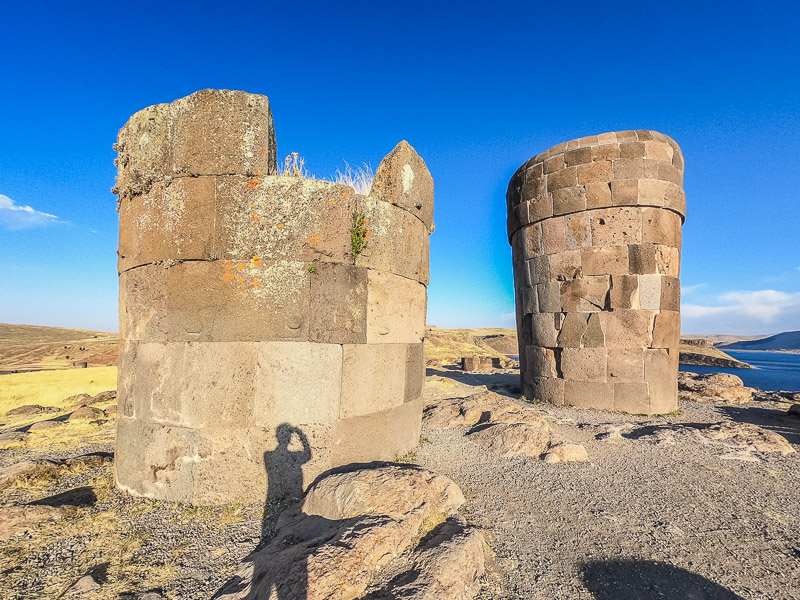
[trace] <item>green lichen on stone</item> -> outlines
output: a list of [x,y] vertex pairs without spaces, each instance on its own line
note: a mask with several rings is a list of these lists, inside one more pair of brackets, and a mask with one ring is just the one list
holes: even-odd
[[366,224],[365,213],[362,211],[355,211],[353,214],[353,224],[351,230],[351,245],[352,255],[354,260],[364,251],[367,246],[367,239],[368,231]]
[[308,270],[309,273],[313,274],[317,272],[318,270],[316,266],[314,265],[310,265],[307,270]]

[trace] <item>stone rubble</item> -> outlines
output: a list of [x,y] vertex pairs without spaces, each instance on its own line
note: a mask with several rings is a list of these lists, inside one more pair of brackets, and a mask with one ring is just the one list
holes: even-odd
[[681,372],[678,377],[680,396],[682,400],[703,401],[709,401],[719,403],[738,405],[750,403],[753,399],[754,388],[744,387],[742,379],[733,374],[721,373],[698,374],[691,372]]

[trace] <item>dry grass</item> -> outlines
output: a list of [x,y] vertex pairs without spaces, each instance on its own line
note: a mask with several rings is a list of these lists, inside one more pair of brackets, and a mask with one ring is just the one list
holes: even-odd
[[94,395],[103,391],[116,389],[117,367],[95,367],[93,368],[45,371],[0,375],[0,414],[4,414],[9,410],[22,405],[33,404],[56,407],[66,410],[74,407],[65,405],[63,401],[70,396],[82,393]]
[[353,169],[346,161],[344,172],[337,168],[337,172],[333,175],[333,182],[351,187],[359,194],[367,196],[370,194],[375,175],[371,166],[366,163],[362,163],[362,166],[357,166]]
[[515,330],[499,329],[446,329],[432,328],[426,332],[425,349],[426,362],[430,365],[457,364],[461,357],[478,355],[496,357],[508,360],[507,355],[494,349],[491,344],[496,342],[501,337],[513,337],[516,341],[516,334]]

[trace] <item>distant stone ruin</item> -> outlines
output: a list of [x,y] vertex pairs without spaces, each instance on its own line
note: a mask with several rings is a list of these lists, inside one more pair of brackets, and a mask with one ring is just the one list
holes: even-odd
[[680,322],[680,263],[681,229],[685,216],[685,195],[682,188],[684,164],[681,150],[671,138],[654,131],[639,130],[600,134],[562,143],[524,163],[510,180],[507,196],[509,241],[512,245],[521,376],[525,397],[555,404],[643,414],[669,413],[677,409],[677,381]]
[[461,370],[468,372],[483,370],[490,370],[494,368],[502,368],[502,366],[500,358],[488,356],[472,356],[468,357],[461,357]]
[[117,152],[120,229],[119,249],[121,350],[118,389],[120,411],[115,465],[117,486],[138,495],[197,504],[248,502],[298,495],[320,472],[349,463],[393,459],[418,444],[421,420],[429,235],[433,230],[433,181],[425,164],[410,145],[402,141],[379,165],[370,195],[362,196],[346,185],[276,173],[276,143],[268,97],[223,90],[203,90],[169,104],[154,105],[133,115],[119,133]]

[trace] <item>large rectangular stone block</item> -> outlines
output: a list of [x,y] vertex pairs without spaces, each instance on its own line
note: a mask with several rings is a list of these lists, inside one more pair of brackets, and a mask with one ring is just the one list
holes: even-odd
[[551,279],[558,281],[563,281],[572,280],[581,275],[581,254],[579,249],[569,250],[550,256],[550,273]]
[[309,341],[324,343],[355,344],[366,342],[367,324],[367,290],[368,272],[366,268],[334,263],[318,263],[310,274],[310,311],[308,316],[309,328]]
[[133,269],[121,273],[119,279],[119,313],[120,335],[123,340],[166,341],[168,332],[167,321],[167,304],[166,300],[167,288],[167,267],[160,265],[153,265]]
[[331,464],[344,465],[353,463],[377,461],[393,461],[418,445],[421,430],[422,398],[414,400],[380,412],[338,420],[333,427],[333,441],[331,451]]
[[559,282],[546,282],[548,283],[537,284],[538,300],[538,308],[540,312],[550,313],[561,312],[560,286]]
[[580,311],[585,312],[601,311],[607,309],[610,284],[608,274],[598,276],[584,276],[562,282],[560,289],[560,304],[564,312]]
[[556,350],[549,348],[544,348],[536,346],[526,346],[527,372],[530,376],[537,377],[558,377],[558,369],[556,355]]
[[624,245],[616,246],[596,246],[589,248],[583,249],[581,253],[582,261],[582,270],[584,276],[597,275],[604,275],[625,274],[629,273],[628,247]]
[[652,326],[655,313],[651,311],[641,310],[621,310],[604,313],[604,328],[606,336],[606,344],[608,348],[645,348],[650,347],[652,338]]
[[530,401],[536,401],[549,402],[558,405],[564,405],[565,385],[565,381],[559,378],[541,377],[525,377],[523,388],[525,397]]
[[573,214],[565,216],[566,236],[566,250],[572,250],[586,248],[592,246],[591,229],[591,222],[590,213],[584,212]]
[[613,383],[614,397],[614,410],[636,415],[641,414],[651,414],[650,409],[649,384],[642,382],[630,383]]
[[420,343],[424,337],[427,295],[425,286],[415,281],[396,275],[368,270],[367,323],[367,343]]
[[548,313],[540,313],[530,315],[532,332],[531,340],[534,345],[544,347],[555,347],[558,333],[555,326],[553,315]]
[[621,275],[611,275],[611,285],[609,294],[610,306],[611,310],[630,309],[637,309],[641,308],[640,300],[639,279],[639,275]]
[[408,344],[345,344],[342,348],[343,366],[342,366],[340,418],[347,418],[376,412],[402,404],[405,400],[406,365],[408,348]]
[[607,383],[597,382],[565,380],[565,393],[564,397],[565,405],[581,408],[592,408],[598,410],[614,410],[614,395],[613,386]]
[[587,164],[583,164],[578,167],[578,184],[585,185],[595,183],[600,183],[604,184],[610,182],[613,177],[612,161],[608,160]]
[[661,310],[662,280],[662,275],[641,275],[639,278],[639,290],[640,308],[647,310]]
[[607,375],[607,352],[605,348],[563,348],[561,355],[561,368],[564,378],[568,380],[585,381],[595,381],[602,382],[606,381]]
[[273,427],[282,422],[293,423],[327,423],[339,418],[341,407],[340,401],[342,388],[343,350],[341,345],[304,342],[263,342],[258,344],[258,367],[255,373],[254,425],[258,427]]
[[120,234],[118,256],[118,268],[120,272],[138,266],[166,260],[205,260],[213,257],[215,241],[215,177],[198,177],[194,178],[180,178],[165,182],[155,182],[149,190],[142,195],[122,198],[119,206],[120,220]]
[[553,198],[551,193],[545,193],[530,204],[529,215],[530,222],[536,222],[553,216]]
[[587,209],[593,209],[612,206],[612,183],[590,183],[586,185]]
[[305,263],[294,261],[267,261],[255,256],[245,261],[205,261],[180,263],[169,268],[167,272],[167,308],[168,340],[173,341],[239,341],[308,340],[310,303],[310,274]]
[[650,405],[651,414],[662,414],[672,412],[677,409],[678,386],[677,375],[678,370],[677,355],[677,349],[675,359],[670,355],[670,351],[666,349],[650,349],[645,351],[645,379],[649,385],[650,389],[651,407]]
[[681,232],[682,228],[680,217],[674,212],[662,209],[654,208],[642,208],[642,243],[649,243],[662,244],[679,248],[681,245]]
[[423,394],[426,373],[425,352],[423,343],[417,344],[407,344],[406,362],[405,371],[405,390],[404,401],[407,402],[414,400]]
[[553,192],[553,215],[561,215],[585,210],[586,206],[586,192],[584,186],[577,186],[558,189]]
[[662,311],[655,316],[652,345],[653,348],[677,348],[679,344],[680,334],[680,313],[675,311]]
[[542,249],[545,254],[550,254],[562,252],[566,249],[565,221],[563,216],[557,216],[546,220],[542,222]]
[[592,241],[594,246],[607,246],[642,243],[642,220],[639,208],[621,207],[596,210],[591,213],[591,221]]
[[617,383],[634,383],[644,381],[644,348],[611,348],[607,350],[607,377],[609,381]]
[[[579,348],[588,325],[589,313],[571,311],[566,313],[563,321],[558,329],[558,335],[556,345],[560,348]],[[546,377],[551,375],[542,375]]]

